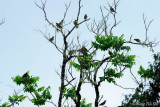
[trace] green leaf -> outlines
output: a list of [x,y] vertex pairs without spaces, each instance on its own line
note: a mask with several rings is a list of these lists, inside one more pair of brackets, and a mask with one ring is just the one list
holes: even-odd
[[44,90],[46,88],[44,87],[40,87],[42,88],[38,88],[38,92],[40,92]]
[[99,77],[100,81],[104,81],[104,77]]
[[119,78],[123,76],[123,74],[121,73],[116,73],[115,76],[117,78]]
[[107,78],[107,80],[110,84],[111,82],[115,83],[115,82],[114,78]]

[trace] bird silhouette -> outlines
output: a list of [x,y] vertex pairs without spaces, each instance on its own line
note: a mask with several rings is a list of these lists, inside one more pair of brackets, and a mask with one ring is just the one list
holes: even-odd
[[113,53],[110,51],[108,52],[110,56],[113,56]]
[[79,50],[82,54],[87,55],[88,50],[83,46],[81,46],[83,47]]
[[52,42],[54,40],[54,36],[48,39],[50,40],[48,41]]
[[98,105],[101,106],[105,105],[106,101],[105,99],[101,104]]
[[84,16],[85,21],[86,20],[88,16],[87,15],[86,13]]
[[58,23],[56,23],[56,26],[61,29],[63,27]]
[[29,77],[29,73],[28,75],[29,71],[25,73],[21,78],[23,79]]
[[74,50],[70,50],[68,54],[71,56],[74,52]]
[[116,12],[113,7],[110,6],[110,10],[111,12],[115,12],[116,14]]
[[133,39],[137,42],[141,42],[140,39]]
[[62,22],[56,23],[56,25],[57,27],[61,29],[62,29],[63,24],[63,20],[60,21]]

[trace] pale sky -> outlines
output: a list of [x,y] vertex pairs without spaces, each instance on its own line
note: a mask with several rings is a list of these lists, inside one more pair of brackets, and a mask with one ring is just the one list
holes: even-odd
[[[21,89],[12,82],[11,77],[15,77],[17,75],[23,75],[26,71],[30,70],[30,74],[36,76],[40,76],[39,86],[51,86],[52,90],[53,97],[53,101],[57,104],[58,94],[59,94],[58,89],[60,85],[60,80],[58,76],[55,72],[55,70],[59,70],[59,66],[62,61],[62,57],[51,43],[50,43],[35,29],[45,31],[47,26],[47,30],[52,36],[53,30],[48,25],[45,21],[42,11],[35,6],[34,0],[0,0],[0,20],[5,18],[5,23],[0,26],[0,83],[0,98],[3,98],[2,102],[7,101],[8,96],[13,94],[13,90],[10,85],[14,86],[17,89]],[[143,22],[142,18],[143,12],[147,17],[148,21],[155,19],[151,25],[148,33],[150,40],[154,40],[155,38],[160,42],[160,13],[159,15],[160,7],[160,0],[121,0],[117,11],[118,15],[118,20],[122,21],[113,33],[119,36],[124,33],[126,39],[128,40],[131,35],[136,38],[144,39],[145,31]],[[71,1],[71,6],[69,10],[68,19],[72,20],[77,10],[77,4],[76,0],[49,0],[47,2],[46,9],[49,19],[54,22],[59,21],[63,17],[64,9],[65,11],[64,3],[68,3]],[[105,83],[101,86],[100,91],[104,96],[107,101],[106,105],[109,107],[115,107],[121,104],[121,102],[124,98],[122,95],[132,91],[122,89],[109,83]],[[99,6],[107,5],[107,1],[109,2],[113,0],[82,0],[83,8],[82,7],[81,18],[86,12],[91,19],[100,20],[100,11]],[[131,54],[136,54],[136,64],[133,70],[135,75],[140,65],[144,66],[146,69],[148,66],[148,62],[153,61],[152,57],[152,53],[147,48],[143,48],[139,46],[132,45],[132,49]],[[82,88],[82,97],[86,99],[88,103],[94,103],[94,88],[86,84]],[[121,85],[125,87],[136,87],[130,75],[129,70],[126,70],[123,77],[116,81]],[[88,32],[85,26],[75,31],[74,34],[81,34],[81,41],[88,40],[94,37],[94,34]],[[19,106],[21,107],[34,107],[33,104],[26,101]],[[155,48],[155,53],[159,51],[160,46],[159,45]],[[40,3],[40,0],[37,0],[37,3]],[[60,43],[63,40],[59,40]],[[43,107],[48,107],[47,105]]]

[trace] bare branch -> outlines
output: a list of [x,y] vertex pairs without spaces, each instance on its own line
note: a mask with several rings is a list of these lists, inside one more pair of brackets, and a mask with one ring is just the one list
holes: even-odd
[[153,21],[154,20],[149,21],[148,25],[146,21],[147,19],[148,18],[144,16],[144,13],[143,15],[143,20],[145,28],[145,34],[146,38],[145,39],[145,43],[148,39],[148,31],[150,26]]
[[139,84],[140,84],[137,79],[132,72],[130,68],[130,72],[133,77],[134,78],[136,83]]
[[135,88],[126,88],[119,85],[115,83],[115,85],[121,88],[126,89],[132,89],[133,90],[134,89],[135,91]]

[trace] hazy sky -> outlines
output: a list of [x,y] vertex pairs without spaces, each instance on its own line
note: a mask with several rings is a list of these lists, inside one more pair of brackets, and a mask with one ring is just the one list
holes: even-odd
[[[39,85],[41,86],[45,85],[46,86],[51,85],[52,89],[53,96],[53,100],[57,104],[58,93],[59,95],[58,89],[60,81],[59,77],[55,72],[55,70],[58,70],[62,60],[61,55],[55,48],[51,43],[50,43],[38,32],[35,30],[41,30],[45,32],[46,30],[52,34],[53,32],[52,28],[48,26],[44,19],[43,13],[40,9],[36,7],[34,0],[0,0],[0,20],[5,18],[5,23],[0,26],[0,83],[0,98],[3,98],[2,102],[6,101],[7,97],[13,93],[13,88],[9,85],[11,85],[18,89],[18,87],[12,82],[11,77],[15,77],[17,75],[21,75],[30,70],[30,74],[36,76],[40,76],[40,80]],[[154,40],[155,38],[160,42],[160,16],[159,12],[160,10],[160,0],[121,0],[117,11],[118,15],[118,20],[122,21],[113,33],[119,36],[124,33],[127,40],[133,34],[133,38],[137,38],[144,39],[145,31],[143,22],[142,18],[143,12],[147,17],[148,21],[154,19],[153,23],[151,24],[149,32],[149,36],[150,40]],[[77,4],[76,0],[52,0],[48,0],[46,7],[47,14],[50,20],[54,22],[59,22],[63,16],[65,8],[63,3],[68,3],[71,1],[71,5],[67,19],[73,20],[75,15],[77,11]],[[121,94],[131,92],[112,85],[105,82],[101,87],[101,94],[104,94],[104,98],[107,99],[107,105],[110,107],[115,107],[120,104],[122,99],[125,97]],[[100,11],[99,6],[107,5],[107,1],[110,2],[114,0],[82,0],[83,8],[82,7],[81,18],[86,12],[91,19],[100,20]],[[132,46],[132,50],[131,54],[136,54],[137,56],[136,61],[137,63],[134,67],[133,71],[137,71],[139,66],[143,65],[146,69],[149,61],[152,61],[152,53],[147,48],[143,48],[139,46]],[[126,70],[123,78],[118,81],[119,84],[125,87],[133,87],[136,85],[132,81],[130,74],[127,72],[130,70]],[[94,89],[90,86],[84,85],[82,89],[82,95],[87,98],[87,102],[93,102],[94,96]],[[94,34],[87,32],[85,25],[83,29],[81,26],[80,30],[76,30],[74,34],[78,34],[77,33],[81,35],[81,40],[90,40],[90,38],[93,38]],[[34,106],[26,101],[20,105],[26,107],[30,104],[30,107]],[[159,45],[155,48],[155,52],[159,51],[160,46]],[[37,3],[40,3],[40,0],[37,0]],[[60,43],[63,40],[59,40]]]

